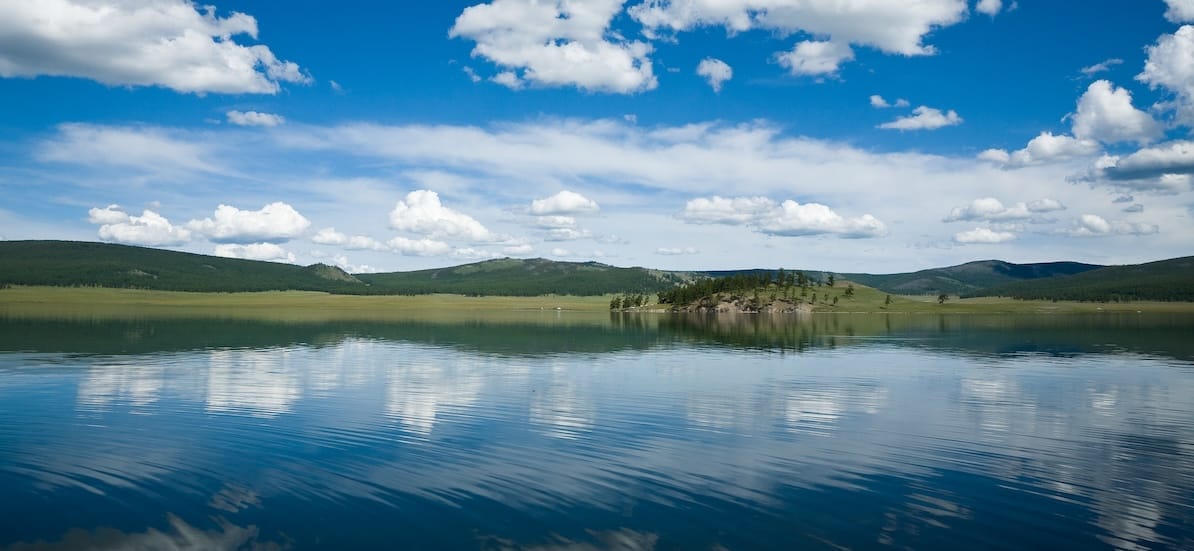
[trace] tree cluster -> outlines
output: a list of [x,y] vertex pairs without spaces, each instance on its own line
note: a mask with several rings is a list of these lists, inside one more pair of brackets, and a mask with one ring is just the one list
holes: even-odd
[[812,278],[802,271],[788,271],[781,269],[774,272],[749,273],[739,274],[718,278],[703,279],[695,281],[658,293],[658,303],[664,304],[682,305],[704,300],[723,294],[742,296],[751,295],[756,302],[762,301],[759,292],[766,292],[772,301],[780,298],[793,299],[797,293],[806,297],[810,288],[821,285],[820,280]]
[[610,310],[617,310],[644,307],[648,305],[650,301],[649,297],[644,294],[630,294],[628,295],[617,295],[611,298],[610,305]]

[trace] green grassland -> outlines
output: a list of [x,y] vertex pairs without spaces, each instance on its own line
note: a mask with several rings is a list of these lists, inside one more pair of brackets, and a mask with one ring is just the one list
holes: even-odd
[[[342,321],[419,321],[453,323],[472,320],[586,323],[607,318],[610,296],[471,297],[460,295],[372,296],[338,295],[320,292],[284,291],[233,293],[202,293],[101,288],[16,286],[0,290],[0,317],[21,318],[91,319],[168,318],[210,318],[299,322]],[[852,297],[845,297],[845,282],[833,288],[824,287],[817,289],[818,301],[813,306],[813,314],[1041,314],[1123,312],[1194,312],[1194,303],[1162,302],[1131,302],[1109,303],[1032,301],[988,297],[967,299],[952,298],[941,305],[933,297],[893,296],[889,305],[883,292],[857,284]],[[635,311],[664,314],[669,310],[658,305],[648,305]],[[838,304],[831,303],[836,295]]]
[[394,320],[434,320],[453,321],[480,318],[519,318],[546,313],[607,313],[609,298],[604,296],[474,297],[459,295],[369,296],[343,295],[306,291],[282,291],[227,293],[205,293],[88,287],[35,287],[16,286],[0,290],[0,316],[99,319],[118,319],[132,317],[205,317],[293,321]]

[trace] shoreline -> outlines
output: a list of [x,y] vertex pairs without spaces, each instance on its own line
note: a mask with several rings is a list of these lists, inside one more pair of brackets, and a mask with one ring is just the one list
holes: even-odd
[[91,287],[47,287],[15,286],[0,290],[0,314],[9,317],[151,317],[186,316],[248,318],[274,318],[307,321],[350,319],[389,319],[464,320],[488,317],[529,317],[547,314],[577,317],[607,316],[611,313],[668,315],[798,317],[813,315],[1029,314],[1034,315],[1126,313],[1194,313],[1194,302],[1127,302],[1113,303],[1029,301],[1005,298],[952,299],[941,305],[930,297],[901,296],[889,305],[864,298],[835,306],[820,304],[794,312],[677,312],[654,305],[624,310],[609,310],[609,295],[593,296],[550,295],[533,297],[498,296],[430,295],[341,295],[308,291],[278,291],[223,293],[164,291]]

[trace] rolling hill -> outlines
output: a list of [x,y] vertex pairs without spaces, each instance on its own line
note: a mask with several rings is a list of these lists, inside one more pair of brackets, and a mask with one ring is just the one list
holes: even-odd
[[0,241],[0,284],[63,286],[93,286],[178,291],[219,292],[290,290],[320,291],[343,294],[416,294],[447,293],[477,295],[531,296],[547,294],[596,295],[625,292],[653,292],[670,287],[685,276],[681,274],[636,268],[620,268],[593,262],[557,262],[540,259],[521,260],[503,259],[440,269],[392,273],[351,275],[334,266],[319,264],[304,267],[279,263],[225,258],[166,250],[103,243],[56,241]]
[[650,293],[669,288],[684,278],[683,274],[638,268],[621,268],[594,262],[561,262],[542,259],[511,259],[507,258],[445,268],[415,271],[356,275],[359,279],[377,289],[383,289],[395,294],[448,293],[470,295],[529,296],[549,294],[584,295],[598,295],[623,292]]
[[1194,256],[1133,265],[1109,266],[1072,275],[1010,283],[972,292],[964,296],[1000,296],[1024,299],[1094,301],[1194,301]]
[[1052,277],[1073,275],[1098,269],[1103,266],[1071,262],[1058,262],[1027,264],[1017,264],[996,260],[983,260],[949,267],[929,269],[910,273],[884,274],[839,274],[843,278],[893,294],[935,294],[965,295],[984,289],[1016,282],[1036,281]]

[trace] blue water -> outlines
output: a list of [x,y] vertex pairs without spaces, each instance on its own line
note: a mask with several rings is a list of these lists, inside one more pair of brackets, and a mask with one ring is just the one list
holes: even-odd
[[516,323],[279,323],[215,320],[0,321],[0,549],[193,548],[739,549],[1194,548],[1194,391],[1193,318],[1109,316],[1064,318],[897,317],[716,320],[655,317],[572,319],[558,315]]

